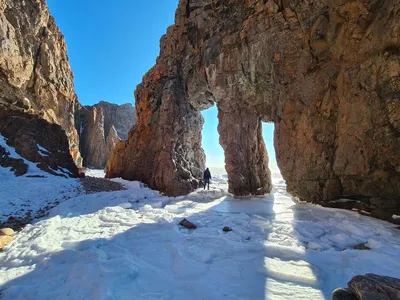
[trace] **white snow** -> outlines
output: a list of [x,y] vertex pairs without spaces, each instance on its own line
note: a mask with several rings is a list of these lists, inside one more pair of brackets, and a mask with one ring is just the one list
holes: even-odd
[[[145,188],[138,182],[127,182],[120,179],[114,180],[124,184],[128,189],[122,191],[84,195],[76,195],[54,208],[49,216],[23,229],[0,255],[0,294],[3,299],[330,299],[333,289],[343,286],[355,275],[371,272],[389,276],[400,277],[400,232],[394,225],[349,211],[330,209],[303,203],[295,203],[285,190],[285,182],[275,174],[273,194],[262,197],[235,200],[228,192],[225,179],[215,176],[209,191],[199,190],[187,196],[174,198],[161,196],[158,192]],[[190,231],[178,225],[184,217],[197,225],[197,230]],[[353,246],[364,242],[373,249],[369,251],[352,250]],[[225,226],[231,227],[233,232],[226,233],[221,230]],[[63,182],[75,184],[74,180],[59,179]],[[45,181],[35,181],[37,185],[45,185]],[[19,197],[19,193],[13,191],[13,197]]]
[[[41,170],[33,163],[23,158],[11,147],[6,144],[6,139],[0,135],[0,145],[10,153],[10,157],[18,159],[23,159],[24,163],[28,165],[28,172],[24,176],[16,177],[9,169],[0,167],[0,222],[4,222],[11,216],[15,218],[23,218],[30,215],[34,218],[41,209],[54,206],[63,201],[72,197],[75,197],[82,192],[81,186],[77,180],[61,178],[50,174]],[[39,178],[30,178],[26,176],[42,176]],[[64,173],[69,173],[68,170],[63,169]]]
[[105,177],[105,173],[104,170],[96,169],[87,169],[87,171],[85,173],[86,176],[92,177],[103,178]]
[[45,156],[49,156],[50,152],[51,151],[49,151],[43,147],[38,144],[37,143],[38,151],[40,154],[40,155]]

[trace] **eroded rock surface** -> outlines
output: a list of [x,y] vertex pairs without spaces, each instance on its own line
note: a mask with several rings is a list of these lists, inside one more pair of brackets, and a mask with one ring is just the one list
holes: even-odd
[[[56,176],[67,177],[78,177],[79,173],[77,168],[69,151],[69,145],[66,133],[59,125],[51,123],[35,115],[16,111],[0,111],[0,133],[6,140],[6,145],[12,147],[22,157],[31,162],[40,169]],[[19,159],[13,158],[10,152],[0,146],[0,166],[9,168],[17,176],[25,175],[29,171],[29,167],[23,159]]]
[[76,114],[76,126],[79,133],[80,131],[81,150],[85,166],[97,168],[101,169],[105,167],[109,157],[115,146],[121,139],[127,139],[129,131],[135,123],[136,119],[136,114],[134,108],[131,104],[118,105],[103,101],[93,106],[83,106]]
[[375,274],[368,274],[364,275],[359,275],[354,277],[348,284],[348,289],[338,289],[333,292],[332,299],[335,300],[379,300],[396,300],[400,299],[400,279],[391,277],[377,275]]
[[136,91],[137,124],[131,132],[128,141],[118,144],[107,167],[107,175],[140,180],[171,195],[187,193],[196,186],[193,182],[200,177],[197,170],[203,168],[204,156],[198,148],[202,120],[199,111],[208,107],[214,102],[218,104],[220,141],[225,151],[230,190],[239,195],[270,191],[268,175],[266,151],[259,133],[261,121],[275,122],[275,145],[279,167],[291,193],[303,200],[319,203],[343,197],[361,199],[368,210],[378,207],[387,211],[400,211],[400,193],[400,47],[400,0],[366,1],[279,1],[233,0],[223,1],[181,0],[176,13],[175,23],[161,40],[161,52],[156,64],[146,75]]
[[5,0],[0,2],[0,111],[16,111],[34,115],[51,123],[59,125],[65,132],[67,138],[69,150],[76,164],[80,166],[82,162],[79,150],[79,138],[75,128],[74,115],[78,102],[74,89],[73,75],[70,67],[64,38],[49,11],[45,1],[28,0],[24,1]]

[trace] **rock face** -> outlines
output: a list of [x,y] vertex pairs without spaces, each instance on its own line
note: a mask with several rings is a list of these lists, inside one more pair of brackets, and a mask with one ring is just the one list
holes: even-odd
[[136,113],[135,109],[132,104],[128,103],[121,105],[119,105],[103,101],[101,101],[94,107],[102,107],[104,114],[104,132],[109,133],[113,125],[117,132],[120,139],[125,140],[128,138],[128,134],[131,129],[136,122]]
[[291,193],[303,200],[322,203],[343,197],[360,200],[367,210],[378,209],[393,212],[400,211],[400,24],[400,0],[334,1],[327,0],[307,1],[281,0],[233,0],[221,1],[181,0],[176,13],[175,23],[161,40],[161,52],[156,64],[144,77],[135,94],[138,120],[127,141],[118,144],[107,166],[107,176],[139,180],[170,195],[184,194],[196,187],[204,166],[204,154],[200,147],[202,122],[200,111],[216,103],[218,107],[220,142],[225,151],[225,161],[229,179],[229,190],[237,195],[268,193],[271,187],[267,164],[268,160],[260,129],[262,121],[275,123],[275,143],[278,165]]
[[127,139],[129,131],[135,123],[136,117],[134,108],[131,104],[117,105],[102,101],[94,106],[88,106],[82,107],[76,114],[76,126],[79,133],[80,131],[81,151],[84,161],[84,165],[90,167],[98,168],[100,169],[104,168],[112,151],[117,143],[122,139]]
[[348,289],[338,289],[334,291],[332,296],[333,300],[376,300],[380,299],[385,300],[396,300],[400,299],[400,279],[384,276],[373,274],[367,274],[365,275],[359,275],[354,277],[348,284]]
[[93,107],[89,113],[87,123],[83,130],[83,134],[81,136],[82,149],[81,151],[84,158],[84,165],[87,166],[97,168],[101,168],[105,165],[106,161],[106,146],[104,130],[104,117],[103,110],[100,106],[99,108]]
[[[70,177],[78,177],[79,175],[77,166],[75,164],[69,151],[69,145],[66,133],[59,125],[50,123],[36,115],[15,111],[0,111],[0,134],[7,139],[6,144],[14,149],[22,157],[33,163],[39,168],[55,176]],[[26,174],[29,169],[28,165],[21,159],[12,158],[12,154],[0,145],[0,166],[10,168],[18,176]]]
[[[79,151],[79,138],[74,125],[74,113],[79,101],[74,92],[73,75],[68,61],[66,44],[63,36],[56,25],[54,19],[50,14],[45,1],[28,0],[22,1],[5,0],[0,2],[0,110],[10,112],[22,112],[26,114],[35,115],[51,124],[57,124],[64,130],[68,141],[67,146],[76,164],[80,166],[82,162]],[[30,121],[32,116],[26,116]],[[33,122],[28,122],[31,126]]]
[[114,126],[115,125],[112,125],[108,133],[106,140],[106,154],[107,160],[108,160],[117,143],[121,140]]

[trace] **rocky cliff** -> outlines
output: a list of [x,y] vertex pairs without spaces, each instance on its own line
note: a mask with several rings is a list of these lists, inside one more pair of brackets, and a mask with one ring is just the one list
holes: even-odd
[[127,139],[129,131],[135,123],[136,119],[136,115],[134,107],[130,104],[118,105],[103,101],[93,106],[86,106],[77,111],[76,116],[76,126],[79,133],[80,131],[81,152],[84,159],[83,161],[85,166],[103,169],[104,168],[112,151],[117,143],[122,139]]
[[[8,115],[18,115],[19,120],[26,119],[18,123],[22,126],[38,124],[56,124],[61,128],[55,132],[54,140],[58,137],[63,129],[67,139],[66,149],[58,149],[68,151],[77,165],[81,165],[81,159],[79,151],[79,138],[74,125],[74,114],[78,101],[74,91],[73,75],[68,61],[66,44],[63,36],[56,25],[54,19],[50,14],[45,0],[30,0],[24,1],[2,0],[0,4],[0,110]],[[36,132],[41,132],[43,128],[30,128]],[[47,122],[32,121],[36,117]],[[39,137],[36,143],[40,145],[41,140]],[[46,133],[51,134],[51,129]],[[3,129],[2,134],[6,134]]]
[[202,122],[200,112],[214,103],[218,105],[220,142],[224,149],[230,191],[238,195],[267,193],[271,188],[267,156],[260,129],[262,121],[275,123],[275,146],[279,167],[291,193],[303,200],[324,203],[343,197],[356,199],[368,210],[400,211],[400,0],[320,0],[308,1],[286,0],[228,0],[224,1],[180,0],[174,23],[161,40],[161,51],[156,64],[144,77],[135,94],[138,120],[127,141],[118,144],[107,166],[107,177],[121,176],[128,179],[140,180],[171,195],[185,194],[195,188],[204,166],[204,155],[200,147]]

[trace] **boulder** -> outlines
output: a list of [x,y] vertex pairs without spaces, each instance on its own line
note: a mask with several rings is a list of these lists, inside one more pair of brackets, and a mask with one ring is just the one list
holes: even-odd
[[15,233],[13,229],[9,228],[3,228],[1,229],[0,230],[0,236],[13,236]]
[[182,219],[184,220],[180,221],[179,225],[180,225],[190,230],[196,229],[197,227],[196,225],[186,219]]
[[13,237],[12,236],[4,235],[0,235],[0,250],[1,250],[13,240]]
[[348,284],[348,289],[343,289],[341,288],[334,291],[332,297],[335,300],[351,300],[355,299],[364,300],[400,300],[400,279],[384,276],[373,274],[367,274],[365,275],[359,275],[354,277]]

